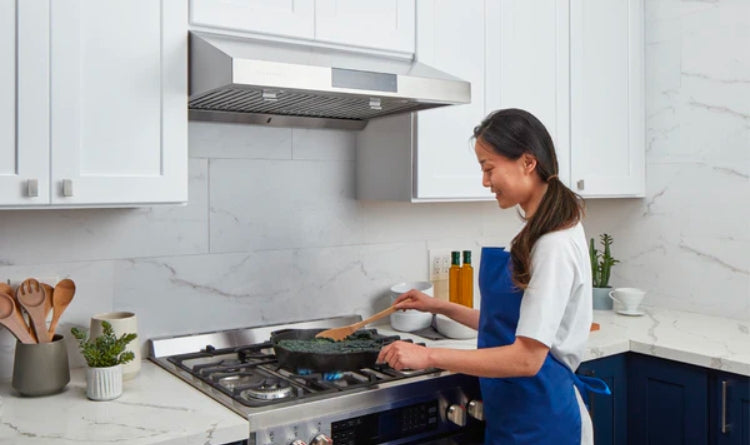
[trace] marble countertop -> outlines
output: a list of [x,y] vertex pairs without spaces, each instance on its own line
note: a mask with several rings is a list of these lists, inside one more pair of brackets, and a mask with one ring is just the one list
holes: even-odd
[[[600,324],[600,330],[591,332],[584,361],[591,360],[630,351],[723,371],[750,376],[750,320],[744,321],[657,308],[645,308],[643,316],[631,316],[621,315],[611,311],[594,311],[594,321]],[[476,339],[464,340],[430,340],[391,330],[385,326],[379,328],[380,332],[398,334],[424,343],[428,346],[466,349],[475,347]]]
[[175,445],[193,445],[224,444],[248,438],[249,425],[245,419],[151,362],[144,360],[139,374],[132,380],[124,382],[122,396],[112,401],[90,401],[85,395],[85,369],[81,368],[71,370],[71,381],[63,392],[55,395],[31,398],[18,396],[7,382],[0,384],[0,444],[37,444],[41,445],[125,443],[131,445],[152,444]]
[[[137,379],[125,382],[123,395],[114,401],[102,402],[89,401],[85,395],[84,369],[74,369],[71,373],[71,381],[64,392],[52,396],[33,398],[18,397],[8,382],[0,384],[0,443],[27,444],[103,444],[110,443],[145,444],[218,445],[246,439],[248,435],[248,421],[149,361],[144,361]],[[750,322],[647,307],[645,316],[633,317],[619,315],[609,311],[595,311],[594,319],[602,329],[591,333],[585,361],[631,351],[743,375],[750,376]],[[429,346],[469,349],[475,347],[475,340],[430,340],[390,330],[388,325],[377,326],[382,333],[393,333],[425,343]]]

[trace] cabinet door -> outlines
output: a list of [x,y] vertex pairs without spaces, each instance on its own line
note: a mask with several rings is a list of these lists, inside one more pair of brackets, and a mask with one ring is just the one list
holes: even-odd
[[643,0],[571,0],[570,34],[571,38],[571,177],[574,190],[585,197],[613,197],[622,196],[643,197],[645,192],[645,139],[644,60],[643,28],[644,24]]
[[375,2],[332,0],[316,0],[315,11],[315,39],[320,41],[409,53],[414,53],[415,43],[415,0],[382,0]]
[[635,444],[686,445],[708,443],[708,375],[706,370],[693,366],[635,354],[629,358],[628,375],[628,412],[629,442]]
[[233,31],[275,35],[298,38],[313,39],[315,27],[314,18],[314,0],[291,0],[287,1],[271,0],[190,0],[190,24]]
[[142,203],[178,202],[187,200],[187,87],[187,40],[186,36],[187,6],[182,0],[115,0],[104,2],[93,0],[57,0],[51,3],[51,114],[52,204],[102,205]]
[[484,83],[485,64],[484,1],[460,2],[435,0],[417,3],[417,49],[416,56],[419,61],[471,83],[471,103],[421,111],[417,113],[415,166],[416,174],[414,197],[418,199],[493,199],[490,191],[482,186],[481,171],[475,155],[471,138],[473,129],[485,116]]
[[570,141],[569,118],[569,9],[567,0],[487,0],[486,27],[486,113],[502,108],[521,108],[534,114],[546,127],[554,140],[559,166],[559,178],[568,186],[570,173],[569,159]]
[[49,74],[49,2],[45,0],[30,0],[26,1],[0,0],[0,60],[4,60],[0,67],[0,205],[17,206],[47,204],[49,200],[49,118],[46,112],[49,104],[48,78]]
[[723,373],[717,373],[712,390],[712,429],[718,445],[745,445],[750,444],[750,378],[733,374]]
[[581,364],[577,372],[581,375],[599,378],[605,381],[611,390],[611,395],[605,395],[589,393],[589,411],[594,428],[594,443],[598,445],[627,445],[627,391],[626,354],[620,354],[615,356],[589,361]]

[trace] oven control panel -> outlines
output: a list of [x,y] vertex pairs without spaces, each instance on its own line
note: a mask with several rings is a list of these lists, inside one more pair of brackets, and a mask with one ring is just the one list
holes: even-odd
[[333,442],[337,445],[366,445],[383,443],[391,440],[423,433],[437,429],[440,418],[438,410],[439,406],[437,399],[428,402],[412,405],[335,422],[331,424]]
[[371,445],[385,443],[404,438],[415,437],[420,437],[436,431],[441,423],[440,402],[436,399],[424,402],[327,423],[315,422],[303,423],[268,429],[255,435],[250,441],[250,445],[287,445],[294,444],[323,445],[332,443],[336,445]]
[[[483,431],[483,424],[480,420],[481,405],[478,401],[479,390],[477,378],[455,374],[447,376],[389,387],[374,387],[366,391],[303,403],[277,410],[271,410],[250,418],[250,430],[249,445],[323,445],[332,443],[336,445],[397,445],[455,434]],[[455,416],[458,411],[465,414],[460,420]]]

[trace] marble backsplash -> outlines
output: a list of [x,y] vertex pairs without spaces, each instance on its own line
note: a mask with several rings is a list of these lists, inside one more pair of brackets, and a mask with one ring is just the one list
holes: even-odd
[[[190,122],[190,201],[187,205],[129,209],[25,211],[0,211],[0,278],[69,276],[77,282],[77,297],[64,316],[59,330],[65,334],[73,324],[87,327],[91,314],[112,310],[136,311],[142,342],[151,337],[297,320],[349,313],[370,314],[385,307],[387,287],[397,281],[427,278],[427,252],[429,248],[472,249],[477,262],[481,245],[506,245],[522,224],[514,211],[499,211],[494,203],[419,204],[357,201],[354,196],[354,134],[346,131],[289,129]],[[614,255],[622,261],[613,270],[612,285],[641,287],[649,291],[644,304],[750,320],[750,122],[750,54],[742,49],[750,47],[750,4],[741,0],[716,2],[646,0],[647,198],[589,200],[585,225],[589,237],[605,232],[615,236]],[[10,378],[14,340],[0,329],[0,381]],[[82,363],[77,353],[70,353],[74,366]]]

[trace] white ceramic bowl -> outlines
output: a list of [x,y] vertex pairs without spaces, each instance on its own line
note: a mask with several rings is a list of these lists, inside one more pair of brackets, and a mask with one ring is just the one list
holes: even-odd
[[453,320],[441,314],[437,314],[435,317],[435,329],[444,336],[454,339],[469,339],[477,337],[477,331]]
[[391,327],[395,330],[403,332],[411,332],[427,328],[432,324],[432,314],[413,310],[409,310],[405,311],[397,311],[390,315],[390,321]]
[[[403,332],[410,332],[426,328],[431,325],[433,317],[431,313],[414,310],[408,310],[404,311],[397,311],[390,315],[390,324],[393,329]],[[415,281],[411,282],[405,282],[399,283],[391,287],[391,303],[400,295],[412,289],[416,289],[421,291],[430,296],[433,296],[433,286],[431,282],[423,281]]]

